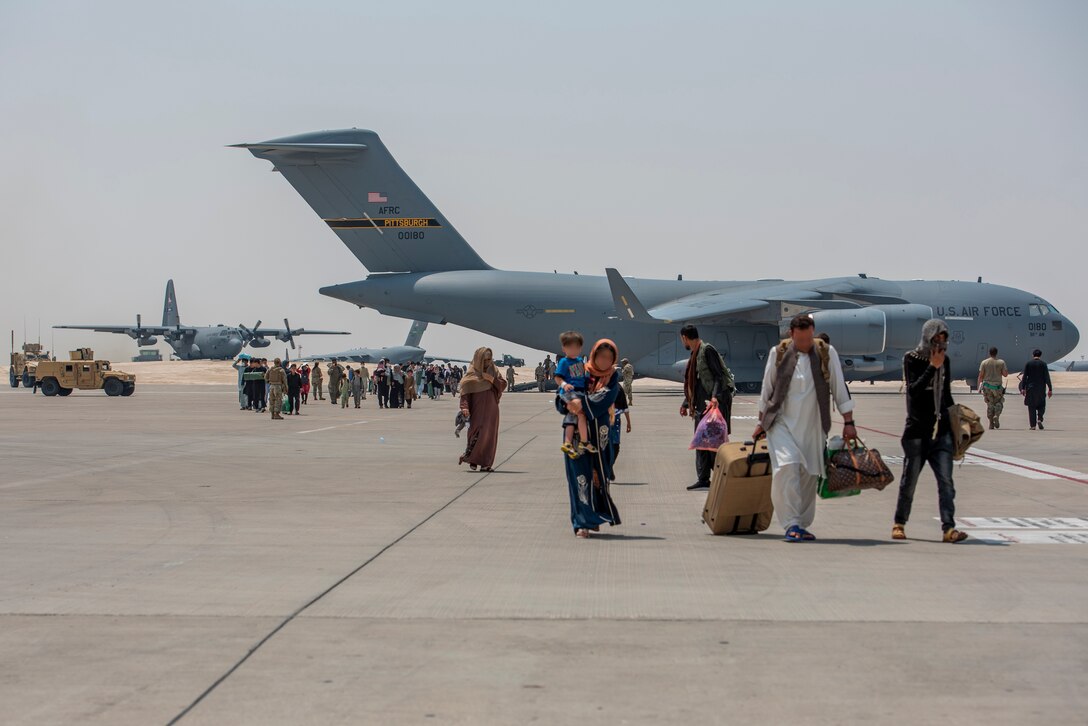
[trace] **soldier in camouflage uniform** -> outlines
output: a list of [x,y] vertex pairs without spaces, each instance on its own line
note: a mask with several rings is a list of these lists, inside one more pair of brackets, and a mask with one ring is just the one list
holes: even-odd
[[538,392],[546,392],[546,369],[542,361],[535,369],[535,376],[538,386]]
[[998,349],[994,347],[989,350],[991,356],[981,362],[978,378],[978,384],[987,407],[987,415],[990,429],[1000,429],[1000,418],[1002,414],[1006,389],[1003,379],[1009,375],[1005,361],[997,357]]
[[332,405],[336,405],[339,397],[341,384],[344,377],[344,369],[334,356],[328,366],[329,388],[330,397]]
[[287,385],[287,376],[280,359],[276,358],[273,365],[265,374],[265,379],[268,384],[270,389],[269,402],[269,406],[271,410],[271,418],[274,420],[283,420],[281,413],[284,395]]
[[314,400],[325,400],[323,393],[323,375],[319,362],[315,362],[311,374],[311,386],[313,390],[313,396]]
[[633,383],[635,376],[635,371],[628,358],[622,359],[622,386],[627,399],[628,406],[633,404]]

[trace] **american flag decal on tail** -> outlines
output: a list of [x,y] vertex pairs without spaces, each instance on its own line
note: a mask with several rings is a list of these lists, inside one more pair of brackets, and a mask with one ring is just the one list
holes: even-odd
[[378,192],[368,192],[368,203],[383,203],[388,201],[387,197],[382,195],[382,193]]

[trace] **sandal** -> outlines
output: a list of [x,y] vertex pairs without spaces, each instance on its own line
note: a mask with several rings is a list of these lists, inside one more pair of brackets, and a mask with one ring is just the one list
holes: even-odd
[[944,532],[943,541],[949,543],[956,543],[964,541],[968,538],[967,534],[954,528]]
[[580,528],[575,531],[575,537],[581,538],[588,539],[590,535],[589,536],[589,531],[583,528]]
[[800,542],[815,541],[816,539],[815,535],[796,525],[794,525],[786,530],[784,540],[788,542]]
[[891,538],[894,540],[905,540],[906,538],[905,529],[904,525],[898,524],[893,525]]

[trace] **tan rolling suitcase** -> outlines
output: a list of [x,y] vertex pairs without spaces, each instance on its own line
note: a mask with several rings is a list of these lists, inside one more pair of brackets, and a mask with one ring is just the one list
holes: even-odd
[[765,530],[772,524],[773,506],[771,498],[771,462],[766,440],[758,442],[727,443],[718,448],[711,484],[703,514],[703,520],[715,535],[730,534],[754,534]]

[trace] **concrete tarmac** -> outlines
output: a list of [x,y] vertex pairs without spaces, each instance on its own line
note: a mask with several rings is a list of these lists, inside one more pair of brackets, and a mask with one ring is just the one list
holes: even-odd
[[[1015,724],[1084,721],[1088,697],[1088,537],[1088,394],[1056,394],[1043,432],[1028,432],[1024,406],[1010,397],[1000,431],[987,432],[974,456],[955,468],[958,519],[972,538],[962,545],[941,544],[935,483],[927,471],[920,482],[906,542],[889,540],[897,487],[819,504],[813,544],[784,544],[778,524],[758,537],[713,537],[699,519],[705,495],[683,490],[695,478],[690,423],[679,418],[676,388],[639,382],[613,492],[625,523],[585,542],[573,537],[552,397],[528,392],[504,396],[497,472],[477,474],[455,464],[464,441],[453,437],[454,402],[421,400],[414,410],[381,411],[371,396],[359,411],[315,402],[284,422],[238,410],[236,393],[227,386],[141,386],[125,400],[86,391],[51,400],[20,389],[0,392],[0,721],[6,724],[569,723],[588,720],[636,724],[757,722],[821,724],[901,722]],[[904,402],[895,391],[854,386],[862,435],[896,465]],[[734,409],[734,439],[754,428],[755,398],[740,397]],[[982,413],[981,397],[962,390],[956,397]]]

